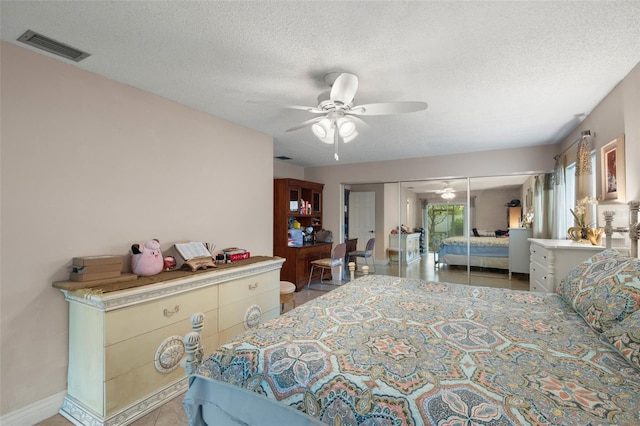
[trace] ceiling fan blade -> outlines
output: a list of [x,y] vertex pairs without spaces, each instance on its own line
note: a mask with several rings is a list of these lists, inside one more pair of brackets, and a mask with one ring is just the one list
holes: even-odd
[[326,113],[326,111],[324,111],[316,107],[303,106],[297,105],[284,105],[284,108],[302,110],[313,113],[322,114]]
[[317,117],[312,119],[303,122],[297,125],[286,130],[285,131],[285,132],[289,132],[297,130],[311,125],[320,121],[326,117]]
[[341,73],[334,82],[331,89],[330,96],[331,101],[338,101],[345,105],[349,105],[353,100],[358,88],[358,77],[349,73]]
[[349,110],[349,114],[358,115],[387,115],[409,113],[425,110],[428,106],[427,102],[408,101],[406,102],[391,102],[367,104],[355,106]]

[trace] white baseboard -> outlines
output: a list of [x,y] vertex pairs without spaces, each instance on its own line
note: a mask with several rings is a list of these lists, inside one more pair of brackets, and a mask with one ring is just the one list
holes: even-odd
[[66,394],[66,390],[60,392],[15,411],[4,415],[0,417],[0,425],[7,426],[31,426],[44,420],[58,413],[63,403]]

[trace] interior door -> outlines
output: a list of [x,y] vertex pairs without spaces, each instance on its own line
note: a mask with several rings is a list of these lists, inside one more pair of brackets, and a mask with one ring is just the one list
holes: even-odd
[[349,238],[358,238],[357,244],[358,250],[364,250],[368,240],[375,236],[375,192],[354,192],[352,191],[349,196]]

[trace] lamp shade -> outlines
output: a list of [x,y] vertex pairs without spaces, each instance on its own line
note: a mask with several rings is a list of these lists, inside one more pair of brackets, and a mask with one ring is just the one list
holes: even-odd
[[[333,136],[331,122],[327,117],[317,123],[313,124],[311,128],[313,133],[322,141],[326,143],[331,143],[324,140],[329,138],[329,133]],[[331,141],[334,139],[331,136]]]
[[337,128],[340,136],[344,143],[347,143],[354,139],[358,135],[355,124],[352,120],[346,117],[339,117],[333,121],[328,118],[325,118],[311,126],[312,131],[317,138],[324,143],[333,144],[334,140],[335,129]]

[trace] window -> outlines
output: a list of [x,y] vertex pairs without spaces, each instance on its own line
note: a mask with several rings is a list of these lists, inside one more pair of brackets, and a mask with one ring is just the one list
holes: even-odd
[[[574,222],[574,218],[569,209],[574,209],[577,203],[576,194],[576,178],[575,174],[576,170],[576,164],[574,161],[565,168],[565,189],[566,205],[569,207],[565,213],[567,226],[573,226]],[[590,186],[590,195],[595,198],[596,195],[596,172],[595,168],[596,160],[596,152],[594,149],[591,153],[592,172]],[[591,217],[596,218],[596,214],[595,205],[592,206]],[[594,218],[593,222],[597,221]]]
[[439,244],[443,239],[452,236],[460,236],[465,235],[465,204],[429,204],[426,211],[426,217],[422,217],[429,236],[429,251],[437,252]]

